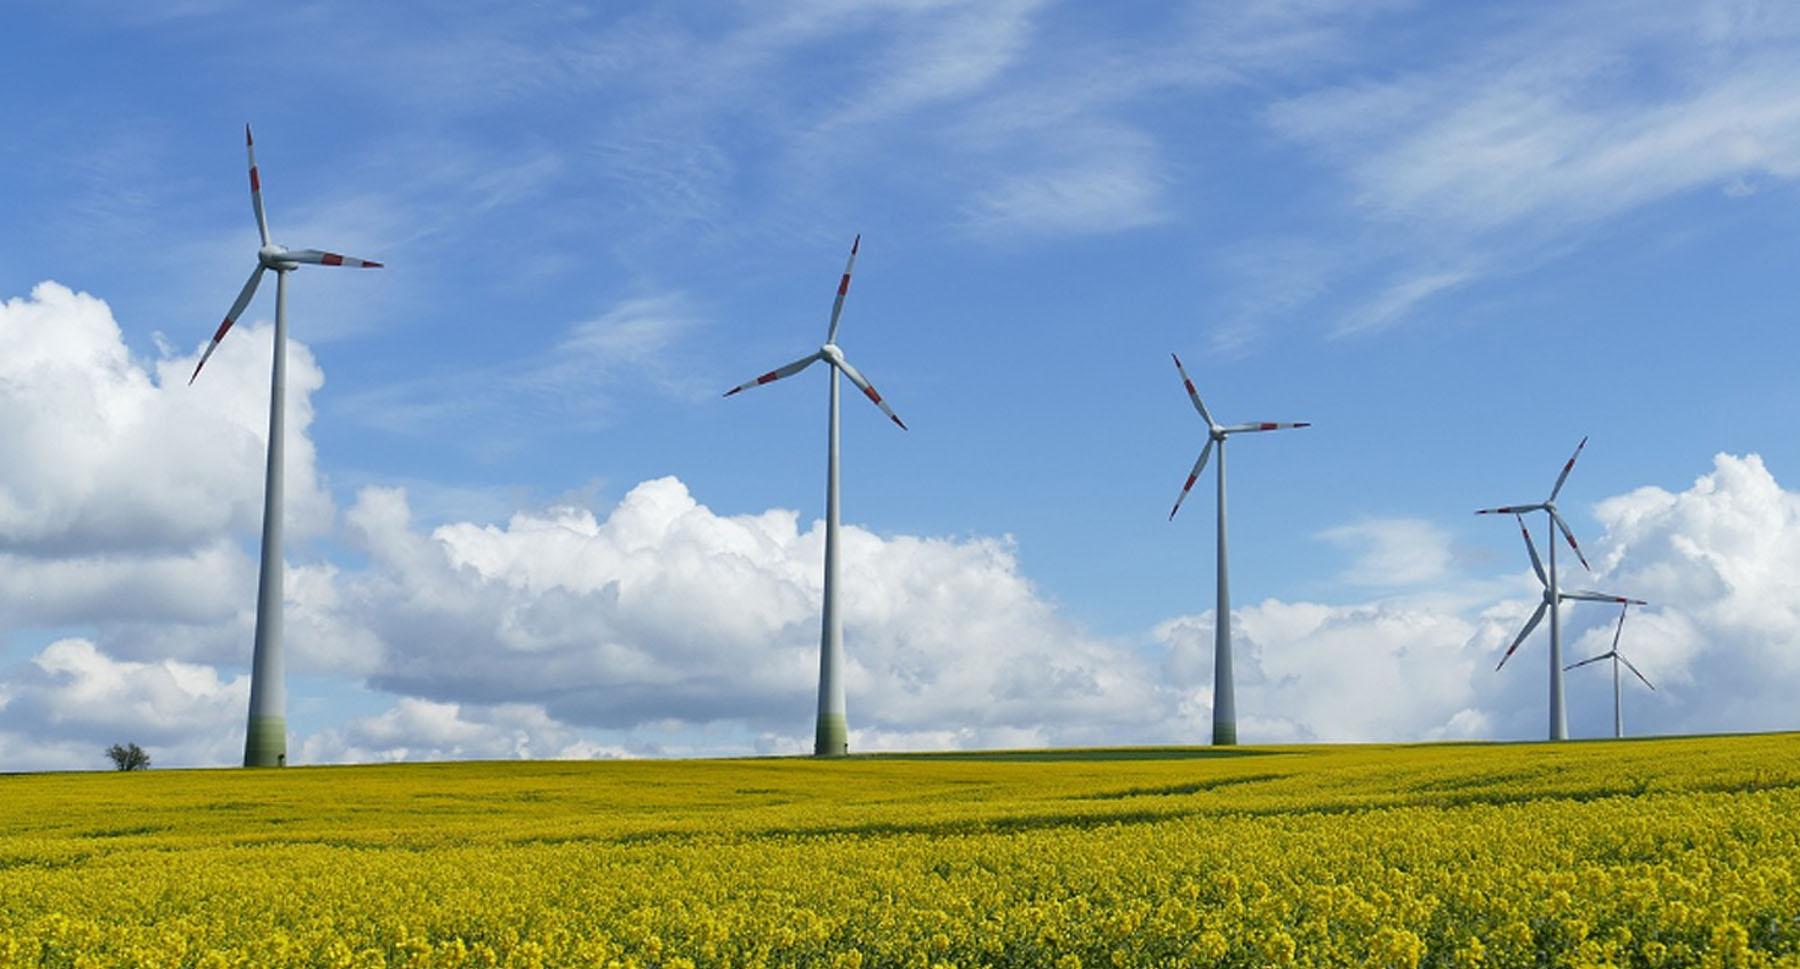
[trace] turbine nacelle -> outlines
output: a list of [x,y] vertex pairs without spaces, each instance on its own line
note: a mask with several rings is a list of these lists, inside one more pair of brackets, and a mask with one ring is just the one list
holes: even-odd
[[299,263],[288,257],[289,251],[286,247],[274,244],[263,245],[258,251],[257,258],[259,263],[263,268],[279,271],[285,271],[298,268]]

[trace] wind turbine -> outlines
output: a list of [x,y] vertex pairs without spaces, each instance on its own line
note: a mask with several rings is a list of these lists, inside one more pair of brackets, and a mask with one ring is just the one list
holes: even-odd
[[1645,605],[1645,601],[1618,597],[1613,597],[1621,606],[1611,649],[1607,652],[1573,664],[1564,669],[1570,670],[1608,658],[1612,659],[1615,717],[1615,738],[1623,738],[1621,678],[1619,668],[1621,661],[1642,682],[1654,692],[1655,687],[1619,650],[1618,646],[1623,624],[1630,605],[1634,604]]
[[286,315],[287,274],[303,264],[380,268],[380,263],[314,249],[291,250],[271,243],[249,125],[245,128],[253,209],[261,241],[256,266],[203,353],[190,380],[190,385],[252,299],[265,271],[278,273],[261,554],[249,708],[244,766],[285,766],[286,743],[284,667],[282,653],[283,563],[282,546]]
[[1206,464],[1214,448],[1218,446],[1217,477],[1217,533],[1214,686],[1212,744],[1217,745],[1235,745],[1237,741],[1232,665],[1227,547],[1224,444],[1229,435],[1241,432],[1255,432],[1308,427],[1311,422],[1260,422],[1223,426],[1213,420],[1177,356],[1172,354],[1188,394],[1195,408],[1208,425],[1209,439],[1181,490],[1170,514],[1172,520]]
[[796,374],[816,362],[825,361],[829,366],[828,460],[820,670],[814,756],[840,756],[847,753],[847,726],[842,670],[842,623],[837,601],[839,510],[839,396],[838,373],[842,373],[902,430],[907,428],[876,390],[846,358],[835,343],[839,322],[860,244],[860,234],[855,238],[832,308],[826,342],[816,351],[726,392],[725,397]]
[[[1542,502],[1478,510],[1476,514],[1515,514],[1545,590],[1543,601],[1501,660],[1501,666],[1548,611],[1550,618],[1549,740],[1567,740],[1567,719],[1563,685],[1559,613],[1560,599],[1577,597],[1561,595],[1557,582],[1555,533],[1559,529],[1584,566],[1591,571],[1569,527],[1557,511],[1555,501],[1587,441],[1585,435],[1560,473],[1548,497]],[[1535,548],[1524,528],[1522,513],[1540,510],[1546,512],[1548,518],[1549,542],[1548,570],[1547,575],[1538,560]]]

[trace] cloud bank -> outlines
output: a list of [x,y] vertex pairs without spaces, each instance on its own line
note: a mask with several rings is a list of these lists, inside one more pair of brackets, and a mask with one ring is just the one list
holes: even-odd
[[[419,525],[403,488],[365,487],[340,514],[319,482],[307,436],[310,395],[323,377],[300,345],[293,346],[293,516],[331,539],[332,553],[291,545],[287,590],[289,667],[313,681],[386,697],[384,710],[318,696],[308,732],[292,739],[297,762],[474,757],[573,757],[804,751],[810,733],[816,681],[822,526],[784,508],[731,516],[714,512],[673,476],[642,481],[609,505],[523,508],[504,521]],[[259,377],[269,330],[252,327],[209,368],[211,403],[184,383],[193,355],[133,356],[103,302],[49,282],[0,307],[0,337],[19,351],[0,363],[0,444],[23,459],[0,464],[0,628],[9,650],[0,671],[0,770],[100,766],[99,750],[115,740],[144,743],[162,764],[233,764],[241,744],[261,465]],[[848,524],[842,536],[849,706],[854,750],[1204,742],[1210,721],[1212,613],[1170,617],[1127,642],[1093,635],[1025,574],[1007,537],[885,535]],[[1348,602],[1260,601],[1234,612],[1241,738],[1248,742],[1532,738],[1544,732],[1543,634],[1498,674],[1491,667],[1535,602],[1535,582],[1523,568],[1503,582],[1465,573],[1448,528],[1417,520],[1358,520],[1318,537],[1352,556],[1338,583]],[[1627,721],[1635,733],[1787,729],[1800,668],[1800,495],[1783,488],[1759,457],[1721,454],[1685,491],[1644,487],[1597,503],[1593,585],[1651,600],[1627,625],[1624,647],[1659,689],[1629,694]],[[1585,669],[1568,677],[1575,734],[1600,735],[1610,726],[1610,684]],[[1581,605],[1565,616],[1570,660],[1605,651],[1614,615]]]

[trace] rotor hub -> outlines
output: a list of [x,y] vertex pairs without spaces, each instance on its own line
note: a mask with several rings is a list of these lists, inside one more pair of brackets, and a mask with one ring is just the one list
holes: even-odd
[[841,368],[844,364],[844,357],[840,349],[834,343],[826,343],[821,347],[820,352],[821,357],[835,366]]
[[258,251],[258,259],[260,264],[266,268],[277,270],[285,270],[297,268],[298,263],[285,258],[288,252],[286,247],[273,244],[262,246]]

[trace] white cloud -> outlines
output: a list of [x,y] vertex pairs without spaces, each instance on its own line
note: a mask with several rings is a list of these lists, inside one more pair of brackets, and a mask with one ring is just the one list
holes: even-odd
[[[154,361],[133,358],[104,302],[48,281],[35,287],[30,298],[0,302],[0,416],[0,541],[0,623],[12,628],[96,626],[106,647],[126,657],[225,661],[242,653],[254,598],[255,564],[241,541],[254,541],[261,524],[271,327],[241,324],[229,335],[199,381],[187,384],[198,354],[181,355],[162,347]],[[304,346],[290,343],[286,479],[288,535],[298,540],[328,532],[334,511],[314,469],[310,398],[324,378]]]
[[0,762],[7,769],[41,769],[104,766],[103,750],[112,743],[138,743],[151,753],[155,765],[203,765],[230,762],[241,756],[242,725],[248,700],[248,677],[223,680],[213,668],[168,660],[149,663],[115,660],[84,639],[64,639],[48,645],[28,661],[6,670],[0,693]]
[[[425,535],[413,529],[403,493],[367,489],[347,516],[375,567],[349,584],[361,621],[386,643],[387,660],[371,681],[385,689],[447,703],[539,703],[561,721],[617,731],[659,719],[695,725],[737,720],[764,734],[808,731],[816,676],[822,535],[818,526],[802,533],[792,511],[722,518],[695,502],[681,483],[669,477],[637,485],[603,521],[583,508],[516,514],[506,527],[447,524]],[[990,539],[884,538],[848,525],[842,536],[848,689],[854,726],[873,731],[912,731],[924,726],[1043,729],[1056,736],[1090,735],[1109,727],[1141,728],[1158,702],[1144,663],[1127,649],[1094,640],[1058,616],[1021,575],[1009,545]]]
[[[1661,691],[1639,723],[1652,723],[1668,731],[1792,729],[1792,697],[1800,693],[1800,539],[1800,495],[1782,488],[1756,454],[1743,457],[1719,454],[1710,472],[1681,494],[1647,487],[1598,503],[1594,515],[1608,528],[1600,550],[1608,588],[1649,600],[1652,606],[1628,619],[1621,647]],[[1605,651],[1601,636],[1594,636],[1583,656]]]
[[[1398,605],[1331,606],[1271,600],[1234,610],[1233,647],[1236,708],[1240,717],[1239,738],[1246,743],[1417,740],[1463,736],[1481,721],[1477,677],[1483,654],[1477,645],[1476,625],[1459,616]],[[1210,724],[1214,614],[1208,613],[1164,621],[1154,632],[1167,651],[1164,672],[1168,681],[1195,689],[1195,718]]]
[[[504,527],[457,523],[419,532],[399,490],[366,489],[346,518],[370,560],[366,570],[302,569],[290,581],[313,662],[396,694],[392,708],[296,739],[296,762],[367,760],[801,752],[806,748],[816,680],[819,528],[800,532],[794,512],[717,517],[671,478],[634,487],[604,519],[577,507],[516,514]],[[884,537],[850,526],[843,535],[852,744],[859,751],[1204,741],[1210,722],[1212,614],[1163,621],[1141,651],[1087,637],[1033,589],[1004,540]],[[1460,593],[1344,606],[1268,600],[1234,612],[1240,738],[1250,743],[1540,737],[1545,724],[1542,630],[1502,672],[1491,668],[1533,605],[1521,581],[1474,601],[1442,552],[1419,573],[1381,562],[1446,545],[1429,524],[1360,522],[1329,533],[1377,547],[1348,577],[1399,576],[1429,589],[1450,582]],[[1623,647],[1659,688],[1629,695],[1627,723],[1635,733],[1783,728],[1800,676],[1800,619],[1791,608],[1800,567],[1800,496],[1780,489],[1758,459],[1719,456],[1714,471],[1680,494],[1646,488],[1600,503],[1595,584],[1654,600],[1628,622]],[[96,738],[134,728],[192,762],[233,762],[244,684],[198,665],[117,661],[82,641],[60,642],[9,678],[0,711],[0,755],[29,766],[87,753]],[[1575,735],[1602,735],[1610,729],[1610,687],[1601,674],[1568,677]],[[1577,603],[1564,612],[1567,662],[1605,651],[1616,612]],[[31,734],[43,735],[42,754],[23,753]]]
[[358,718],[308,737],[299,744],[297,763],[362,763],[413,760],[584,759],[626,756],[624,749],[600,745],[581,739],[574,730],[549,718],[541,707],[519,704],[473,707],[401,697],[390,709],[371,717]]
[[1453,561],[1450,532],[1424,519],[1367,519],[1325,530],[1318,536],[1352,553],[1356,558],[1338,579],[1354,585],[1383,588],[1415,586],[1442,581],[1449,577]]
[[[47,281],[35,287],[30,298],[0,302],[0,418],[0,533],[0,543],[13,554],[69,556],[155,552],[194,553],[224,534],[260,528],[272,330],[265,326],[239,326],[228,336],[200,381],[186,384],[197,356],[166,356],[146,363],[133,359],[105,302]],[[311,419],[310,395],[324,379],[304,346],[290,345],[286,482],[290,531],[299,536],[326,531],[332,515],[329,499],[318,484],[308,432]]]
[[967,215],[967,227],[978,235],[1006,237],[1022,229],[1033,234],[1090,234],[1142,227],[1165,220],[1169,215],[1159,204],[1159,178],[1142,153],[1119,152],[1107,157],[1031,173],[1008,176],[1001,183],[977,197]]
[[[365,488],[341,522],[366,561],[290,564],[287,581],[291,668],[359,680],[396,698],[389,711],[329,726],[295,745],[303,760],[787,751],[806,748],[816,683],[822,533],[789,510],[718,516],[671,477],[642,482],[602,515],[575,505],[517,512],[502,526],[459,521],[423,530],[400,489]],[[61,639],[6,671],[0,691],[0,761],[9,766],[83,766],[113,740],[152,741],[162,763],[235,762],[244,700],[242,670],[252,615],[252,561],[228,531],[250,532],[258,516],[260,371],[269,331],[252,326],[208,365],[219,399],[207,407],[185,400],[191,357],[134,363],[101,302],[49,283],[0,309],[15,354],[0,361],[0,432],[11,451],[34,457],[0,468],[0,586],[6,632],[90,626],[94,639]],[[1133,645],[1090,636],[1030,583],[1008,539],[882,536],[850,524],[842,535],[850,720],[857,749],[1202,741],[1209,718],[1211,615],[1170,618]],[[1237,610],[1238,702],[1246,741],[1538,737],[1543,728],[1542,634],[1502,673],[1490,668],[1533,605],[1528,572],[1500,585],[1461,577],[1444,530],[1428,521],[1370,520],[1330,528],[1321,537],[1359,553],[1341,578],[1350,585],[1405,593],[1405,601],[1342,604],[1267,601]],[[1685,492],[1643,488],[1597,504],[1596,585],[1652,600],[1627,626],[1624,648],[1659,687],[1632,698],[1632,729],[1663,732],[1786,728],[1800,663],[1800,496],[1783,489],[1759,458],[1723,456]],[[662,330],[624,313],[572,337],[602,357],[627,362],[662,352]],[[1576,732],[1602,733],[1611,720],[1603,676],[1569,678]],[[1611,612],[1577,605],[1565,617],[1570,661],[1605,650]],[[304,396],[323,379],[296,347],[297,439],[305,441]],[[332,519],[303,446],[296,484]]]
[[559,428],[599,426],[612,420],[614,396],[626,389],[648,386],[667,397],[691,398],[701,394],[679,341],[699,323],[699,314],[682,294],[667,293],[623,299],[595,316],[568,325],[554,346],[493,365],[381,385],[344,396],[336,405],[350,419],[398,433],[441,434],[454,427],[456,441],[463,446],[498,448],[517,445],[523,433],[555,416],[567,420]]
[[1340,335],[1384,328],[1406,319],[1424,300],[1495,276],[1528,270],[1562,254],[1586,235],[1635,210],[1703,190],[1741,198],[1755,182],[1800,176],[1800,69],[1794,56],[1800,17],[1786,7],[1720,1],[1658,8],[1602,2],[1538,5],[1497,15],[1472,11],[1437,50],[1403,70],[1361,71],[1276,101],[1266,112],[1267,124],[1342,176],[1349,192],[1344,209],[1363,255],[1360,275],[1375,282],[1363,304],[1332,327]]

